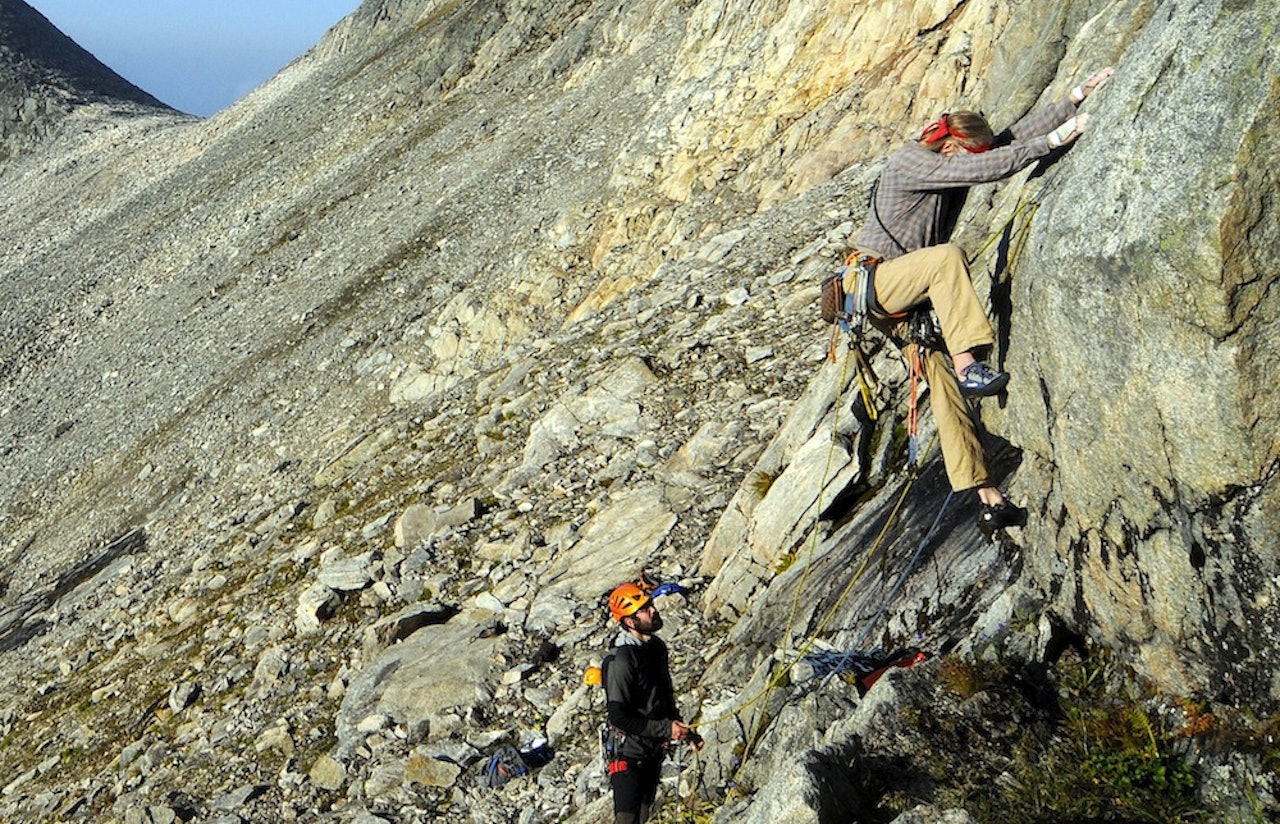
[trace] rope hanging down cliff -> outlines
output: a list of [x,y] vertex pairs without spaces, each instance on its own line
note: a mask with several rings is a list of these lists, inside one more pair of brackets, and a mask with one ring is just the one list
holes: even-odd
[[[873,560],[881,556],[882,548],[919,476],[919,469],[932,449],[932,443],[925,449],[911,448],[908,477],[886,521],[842,590],[811,632],[790,658],[757,693],[717,717],[694,720],[694,727],[711,726],[740,715],[753,706],[768,699],[785,682],[795,666],[812,654],[815,646],[865,575]],[[1008,219],[981,244],[974,258],[981,256],[1003,237],[1011,244],[1003,272],[1010,273],[1021,254],[1030,225],[1038,207],[1038,198],[1033,198],[1019,204]],[[868,621],[851,649],[856,651],[867,639],[916,569],[952,501],[953,493],[948,493],[931,525],[895,582]],[[783,638],[793,637],[799,602],[806,589],[818,538],[817,520],[824,509],[819,500],[810,534],[801,578],[795,589]],[[853,357],[844,359],[845,370],[838,385],[843,387],[849,379],[848,370],[851,359],[858,369],[869,368],[869,361],[864,353],[858,358],[860,340],[851,337],[849,345]],[[819,490],[820,497],[830,481],[833,451],[837,446],[832,440]],[[836,671],[849,661],[854,652],[846,652],[835,658]],[[860,381],[860,400],[864,405],[871,399],[866,382]],[[917,392],[913,391],[909,413],[918,423]],[[748,751],[754,746],[763,729],[757,729],[745,744]],[[870,422],[879,419],[874,405],[867,410]],[[837,414],[844,404],[836,401]],[[878,380],[871,371],[871,379],[878,386]],[[851,322],[848,329],[857,328]],[[832,426],[838,428],[838,419]]]

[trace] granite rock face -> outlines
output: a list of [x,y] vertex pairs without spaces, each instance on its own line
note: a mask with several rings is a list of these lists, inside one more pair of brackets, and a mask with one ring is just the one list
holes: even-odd
[[[602,600],[613,584],[645,571],[676,588],[660,601],[682,701],[709,741],[699,761],[668,781],[667,793],[711,798],[718,820],[843,820],[881,802],[864,791],[888,758],[972,768],[995,781],[1022,723],[1049,724],[1010,692],[952,705],[933,665],[893,673],[862,701],[845,682],[805,671],[807,652],[919,646],[934,654],[1050,666],[1065,637],[1101,646],[1154,689],[1263,715],[1276,711],[1277,466],[1275,257],[1280,251],[1276,204],[1277,11],[1255,4],[1201,2],[907,3],[369,0],[262,88],[205,122],[177,114],[70,60],[73,49],[23,2],[0,5],[0,325],[0,753],[12,768],[0,804],[4,819],[593,821],[608,801],[595,741],[604,697],[581,678],[612,642]],[[910,381],[893,346],[872,341],[877,422],[862,413],[852,359],[817,318],[818,286],[849,250],[881,159],[943,110],[966,105],[1007,123],[1110,63],[1117,77],[1087,105],[1095,125],[1071,150],[1000,184],[976,188],[957,231],[1001,333],[996,358],[1015,375],[1007,396],[981,407],[1004,486],[1032,512],[1028,528],[989,544],[975,531],[973,493],[949,494],[925,411],[920,472],[907,471],[903,430]],[[1253,800],[1275,812],[1273,780],[1244,752],[1207,765],[1206,809],[1232,816]],[[486,756],[504,742],[532,749],[548,738],[556,756],[533,776],[491,793],[476,781]],[[895,719],[936,711],[949,728],[984,732],[986,753],[895,726]],[[965,810],[935,804],[904,813],[911,822],[972,820]],[[929,798],[940,782],[923,766],[898,791]]]
[[[1275,258],[1280,225],[1274,202],[1277,149],[1261,138],[1275,127],[1278,51],[1266,34],[1276,17],[1231,4],[1170,6],[1133,35],[1131,64],[1097,110],[1098,140],[1085,141],[1072,154],[1037,215],[1021,271],[1012,278],[1012,304],[1021,309],[1010,344],[1010,365],[1027,379],[1010,403],[1009,438],[1023,447],[1026,467],[1018,482],[1043,494],[1042,519],[1027,537],[1055,550],[1029,555],[1035,578],[1047,586],[1063,613],[1107,643],[1133,650],[1170,690],[1210,689],[1251,703],[1272,704],[1280,695],[1268,672],[1279,651],[1263,639],[1275,637],[1279,510],[1275,480],[1280,452],[1273,385],[1277,367]],[[1166,131],[1198,134],[1193,146],[1166,139],[1151,129],[1155,121]]]

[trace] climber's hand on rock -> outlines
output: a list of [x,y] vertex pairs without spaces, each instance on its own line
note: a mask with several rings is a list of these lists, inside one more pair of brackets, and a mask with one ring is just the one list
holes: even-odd
[[1053,148],[1068,145],[1076,140],[1088,129],[1091,122],[1090,115],[1082,113],[1074,116],[1066,121],[1049,134],[1049,146]]
[[1078,105],[1096,91],[1103,87],[1115,73],[1114,67],[1109,66],[1095,72],[1082,84],[1074,88],[1070,94],[1071,101]]

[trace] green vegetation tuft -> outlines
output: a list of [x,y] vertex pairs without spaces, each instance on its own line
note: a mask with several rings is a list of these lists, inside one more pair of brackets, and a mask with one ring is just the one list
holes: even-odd
[[766,497],[776,479],[776,475],[763,471],[752,472],[747,482],[747,486],[756,494],[759,499]]
[[948,657],[941,664],[939,670],[939,680],[944,688],[957,696],[962,700],[966,700],[989,688],[1006,674],[1002,668],[956,657]]
[[[965,805],[979,821],[999,821],[1014,824],[1055,821],[1114,821],[1183,824],[1205,821],[1198,804],[1199,775],[1186,756],[1189,738],[1202,732],[1201,722],[1183,713],[1160,713],[1152,696],[1142,696],[1114,670],[1114,665],[1099,655],[1059,672],[1057,695],[1059,707],[1057,728],[1051,736],[1024,735],[1014,748],[1004,779],[987,796]],[[953,675],[952,683],[967,684],[965,679]],[[1185,723],[1173,723],[1180,716]]]

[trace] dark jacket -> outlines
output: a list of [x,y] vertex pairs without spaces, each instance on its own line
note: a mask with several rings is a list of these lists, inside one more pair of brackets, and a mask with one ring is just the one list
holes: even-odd
[[629,633],[624,632],[602,662],[602,675],[605,688],[609,723],[621,733],[620,754],[621,758],[641,760],[661,756],[670,736],[672,720],[680,720],[669,669],[669,652],[661,638],[653,637],[647,642],[641,642]]

